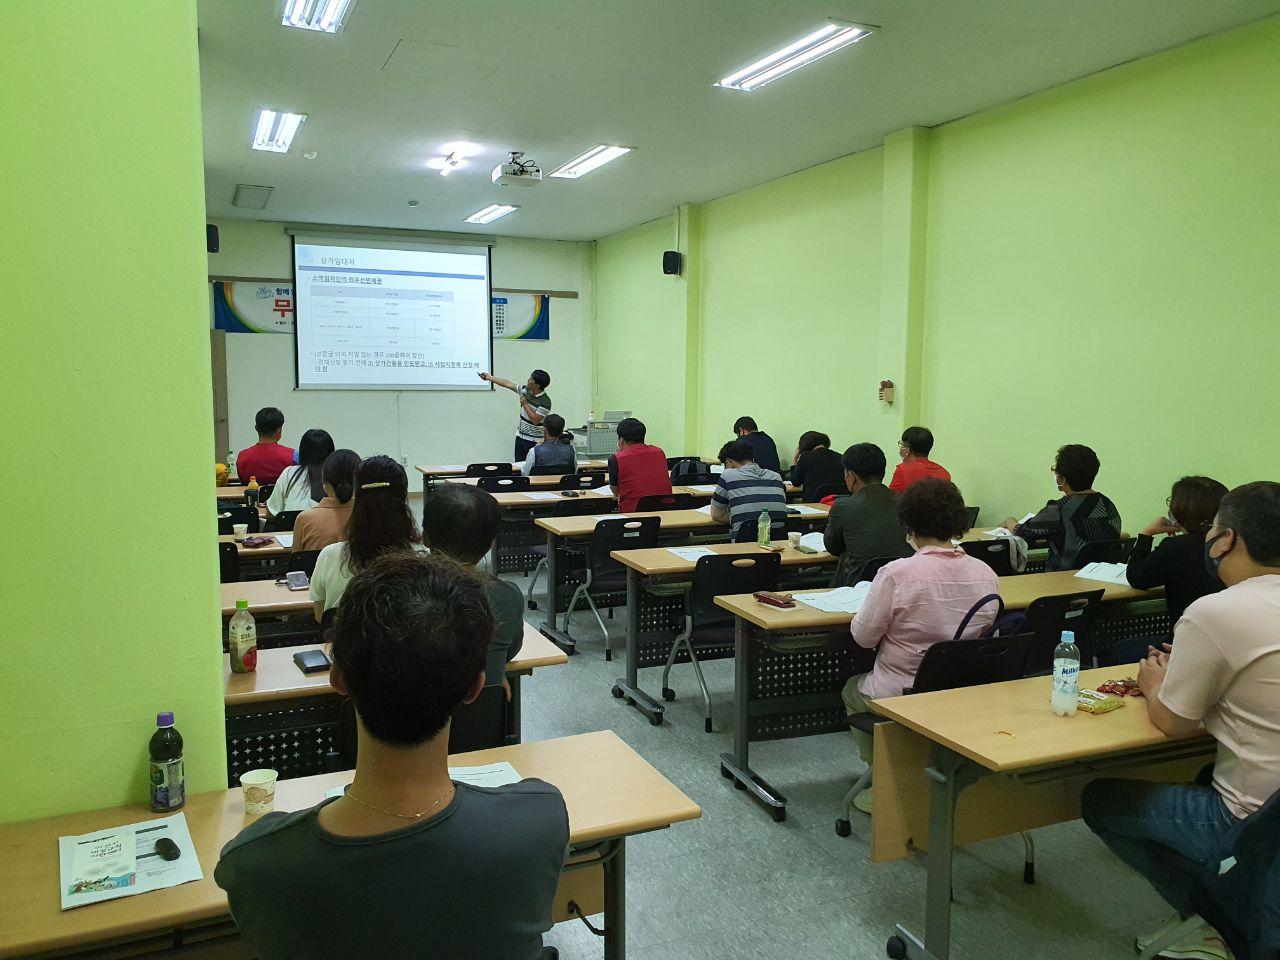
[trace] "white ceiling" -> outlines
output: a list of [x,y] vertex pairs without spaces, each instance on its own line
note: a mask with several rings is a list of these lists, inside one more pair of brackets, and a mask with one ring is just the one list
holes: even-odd
[[[1279,11],[1280,0],[785,0],[359,0],[346,27],[334,36],[281,27],[275,0],[198,0],[207,202],[209,216],[476,232],[561,239],[594,239],[661,215],[683,202],[701,202],[878,144],[887,133],[914,124],[931,126]],[[828,16],[879,25],[881,32],[752,94],[713,88],[714,80],[823,23]],[[534,188],[500,188],[489,183],[489,171],[509,150],[522,149],[547,172],[598,142],[633,146],[634,152],[576,181],[549,180]],[[259,105],[309,114],[288,155],[254,152],[248,146]],[[468,170],[443,177],[423,166],[444,142],[470,139],[486,149]],[[269,206],[259,214],[230,206],[236,183],[275,186]],[[487,228],[462,223],[464,217],[495,200],[520,204],[523,209]]]

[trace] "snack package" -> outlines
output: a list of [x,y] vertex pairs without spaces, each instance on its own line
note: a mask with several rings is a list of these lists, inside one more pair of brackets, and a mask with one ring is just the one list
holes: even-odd
[[1095,715],[1101,715],[1124,706],[1124,701],[1122,697],[1112,696],[1089,689],[1082,689],[1078,691],[1077,704],[1080,711]]

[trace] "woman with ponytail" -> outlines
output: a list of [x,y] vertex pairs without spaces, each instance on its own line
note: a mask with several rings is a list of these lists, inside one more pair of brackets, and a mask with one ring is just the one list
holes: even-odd
[[404,468],[389,456],[377,455],[360,462],[353,477],[353,504],[344,542],[331,543],[320,551],[311,580],[310,596],[317,621],[322,620],[326,611],[337,607],[349,581],[381,554],[392,551],[426,551],[407,503],[408,481]]
[[348,523],[353,509],[354,476],[360,461],[358,454],[348,449],[339,449],[328,455],[322,466],[321,475],[324,496],[315,506],[302,512],[295,522],[292,552],[321,550],[328,545],[346,540]]

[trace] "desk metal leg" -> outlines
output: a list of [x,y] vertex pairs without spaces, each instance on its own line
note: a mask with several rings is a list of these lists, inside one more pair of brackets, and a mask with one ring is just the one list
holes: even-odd
[[616,841],[616,851],[603,863],[603,890],[605,917],[604,960],[623,960],[626,955],[625,865],[625,838],[620,838]]
[[521,743],[521,673],[507,673],[507,678],[511,693],[510,700],[507,705],[507,725],[505,741],[508,745]]
[[625,677],[616,680],[611,692],[615,698],[625,698],[627,705],[635,707],[647,717],[652,725],[659,725],[663,722],[664,708],[658,701],[640,689],[638,682],[639,642],[639,626],[640,622],[639,601],[641,578],[638,571],[628,568],[627,575],[627,608]]
[[751,625],[739,616],[735,623],[734,752],[721,754],[721,775],[734,781],[736,788],[748,790],[770,813],[776,823],[786,820],[786,798],[766,781],[749,768],[750,673],[749,652]]
[[568,654],[572,655],[577,652],[575,641],[557,625],[557,603],[560,571],[557,557],[560,537],[548,531],[547,538],[547,579],[546,618],[539,631]]

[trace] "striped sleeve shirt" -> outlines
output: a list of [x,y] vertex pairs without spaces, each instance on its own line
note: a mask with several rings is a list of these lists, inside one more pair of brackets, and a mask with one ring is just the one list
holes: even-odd
[[731,517],[731,526],[736,531],[743,522],[757,522],[760,512],[767,511],[772,522],[786,521],[787,513],[785,487],[778,473],[765,469],[754,463],[748,463],[741,467],[724,469],[712,498],[712,504],[729,510]]

